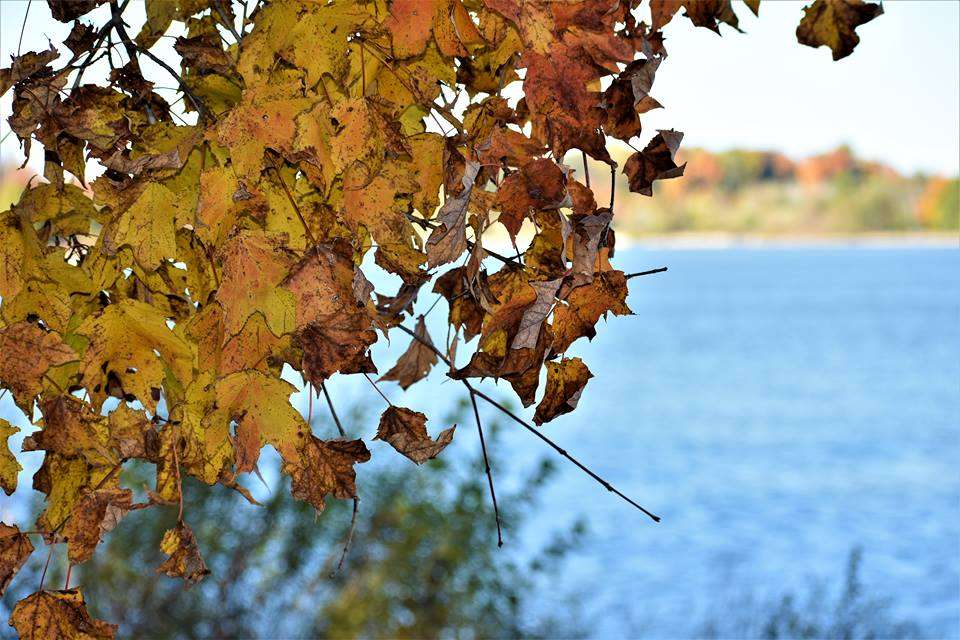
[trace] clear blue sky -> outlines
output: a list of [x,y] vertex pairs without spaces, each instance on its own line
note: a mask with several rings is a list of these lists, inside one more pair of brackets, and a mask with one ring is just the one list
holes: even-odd
[[[665,30],[670,57],[662,66],[652,93],[667,108],[645,115],[644,124],[648,135],[656,128],[678,128],[686,133],[685,144],[719,150],[734,147],[773,149],[797,156],[820,152],[845,142],[865,157],[882,160],[908,173],[917,170],[960,174],[960,1],[887,0],[884,15],[858,29],[863,39],[853,55],[835,64],[826,48],[814,49],[796,44],[794,31],[805,3],[788,0],[762,0],[759,19],[740,5],[742,35],[725,28],[723,38],[706,29],[694,29],[685,18],[677,17]],[[25,51],[46,47],[46,36],[59,39],[70,29],[52,20],[44,0],[34,0],[23,45]],[[17,48],[20,26],[28,3],[24,0],[0,0],[0,54],[5,65]],[[17,161],[17,145],[12,135],[0,148],[0,156],[7,162]],[[0,136],[7,132],[10,97],[0,100]]]

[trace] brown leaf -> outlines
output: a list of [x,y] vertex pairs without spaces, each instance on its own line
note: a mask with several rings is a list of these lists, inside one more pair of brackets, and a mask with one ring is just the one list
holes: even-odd
[[107,0],[47,0],[48,5],[53,18],[62,22],[69,22],[78,18],[94,9],[98,6],[107,2]]
[[161,573],[170,577],[178,577],[183,579],[189,587],[199,582],[210,573],[202,557],[194,535],[191,528],[182,521],[177,523],[176,527],[165,532],[160,545],[161,550],[169,556],[157,569],[157,573]]
[[583,389],[589,379],[593,377],[589,370],[580,358],[563,359],[558,362],[552,361],[547,361],[547,378],[544,396],[537,408],[534,417],[534,422],[538,425],[551,421],[556,417],[571,412],[576,408]]
[[85,562],[91,558],[102,537],[114,529],[122,518],[132,507],[132,492],[126,489],[110,488],[102,488],[91,492],[82,497],[73,508],[72,515],[63,530],[63,535],[68,543],[68,556],[71,563],[76,564]]
[[572,342],[584,336],[591,340],[596,334],[595,326],[599,319],[609,313],[616,315],[629,315],[632,311],[626,306],[627,286],[623,272],[617,271],[602,272],[589,284],[572,289],[564,304],[559,304],[554,310],[553,326],[555,334],[554,342],[550,352],[551,356],[565,352]]
[[20,322],[0,329],[0,352],[3,356],[0,360],[0,383],[11,391],[17,405],[28,415],[32,414],[33,399],[42,390],[43,378],[51,368],[78,359],[78,355],[66,344],[57,333],[46,331],[34,323]]
[[427,331],[423,315],[418,320],[414,333],[419,339],[413,338],[408,348],[400,357],[394,367],[382,376],[380,380],[396,380],[404,391],[413,384],[426,377],[432,368],[438,361],[438,356],[430,347],[433,343]]
[[14,454],[10,451],[8,441],[9,437],[20,431],[5,419],[0,418],[0,486],[6,495],[12,495],[16,489],[18,482],[18,476],[22,468]]
[[686,163],[678,166],[675,161],[675,157],[684,133],[671,130],[660,130],[644,149],[631,155],[625,164],[624,172],[628,178],[630,191],[649,196],[653,195],[652,187],[654,180],[674,178],[682,176]]
[[24,564],[34,549],[33,545],[26,534],[21,533],[18,527],[0,522],[0,595],[3,595],[13,578]]
[[19,56],[14,57],[11,66],[0,70],[0,96],[6,93],[14,84],[32,76],[46,68],[49,63],[59,57],[59,53],[51,43],[51,48],[42,52],[27,52]]
[[356,479],[355,464],[367,462],[370,458],[370,453],[362,440],[343,440],[339,439],[323,441],[308,433],[299,443],[298,456],[284,456],[283,470],[291,476],[291,493],[295,498],[306,501],[319,511],[324,509],[327,495],[340,499],[356,498]]
[[341,312],[321,316],[298,331],[294,339],[303,351],[302,370],[308,380],[318,386],[336,372],[357,372],[361,369],[370,373],[370,367],[364,366],[367,350],[378,338],[366,313],[347,307]]
[[547,281],[534,281],[529,283],[536,293],[536,300],[523,313],[516,333],[511,343],[511,349],[534,349],[538,342],[542,326],[553,307],[556,294],[559,289],[562,279],[556,279]]
[[623,140],[628,140],[641,133],[641,125],[639,115],[662,106],[658,101],[649,95],[657,69],[661,61],[660,58],[635,60],[628,65],[611,84],[604,93],[603,100],[606,114],[604,133]]
[[815,48],[824,45],[831,49],[834,60],[839,60],[851,54],[860,40],[855,28],[870,21],[883,13],[882,4],[875,4],[858,0],[816,0],[812,4],[804,8],[804,15],[796,31],[798,42]]
[[10,618],[10,625],[14,627],[22,640],[112,640],[115,636],[118,626],[92,618],[88,612],[80,590],[75,588],[66,590],[36,592],[17,603]]
[[468,160],[462,180],[462,189],[457,195],[448,196],[437,216],[440,224],[431,233],[427,241],[427,259],[429,267],[435,267],[455,261],[467,249],[466,228],[467,208],[477,175],[481,164]]
[[650,0],[650,8],[652,19],[651,28],[656,31],[662,29],[673,17],[683,4],[683,0]]
[[452,441],[456,425],[441,432],[435,440],[431,439],[426,428],[426,416],[422,413],[401,407],[391,406],[383,412],[375,439],[383,440],[389,443],[397,451],[417,464],[422,464],[428,460],[434,458]]

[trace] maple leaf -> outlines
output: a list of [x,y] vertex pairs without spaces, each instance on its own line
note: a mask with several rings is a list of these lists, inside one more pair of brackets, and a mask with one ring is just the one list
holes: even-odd
[[117,626],[92,618],[86,609],[86,605],[80,590],[75,589],[52,591],[39,591],[18,602],[12,612],[10,622],[23,640],[111,640],[115,637]]
[[456,425],[440,432],[435,440],[431,439],[426,429],[426,415],[403,407],[390,406],[382,414],[375,439],[386,441],[397,451],[418,465],[436,457],[452,441]]
[[332,440],[324,441],[307,432],[298,445],[298,454],[284,457],[283,471],[291,476],[291,493],[295,498],[306,501],[318,511],[322,511],[325,507],[326,496],[330,495],[339,499],[347,499],[356,497],[355,474],[354,465],[368,461],[371,456],[362,440]]
[[632,313],[626,304],[627,285],[624,274],[618,270],[598,274],[591,283],[573,289],[563,304],[558,305],[554,310],[553,329],[555,333],[554,343],[551,348],[551,356],[563,352],[576,340],[582,337],[593,338],[596,334],[595,326],[599,319],[609,313],[616,315],[628,315]]
[[393,0],[390,6],[390,16],[386,22],[386,26],[392,34],[393,54],[398,58],[406,58],[422,54],[426,48],[431,36],[435,37],[440,49],[448,56],[463,56],[469,54],[465,45],[475,45],[484,42],[465,7],[459,0]]
[[282,453],[305,427],[305,421],[289,402],[289,396],[297,390],[288,382],[257,371],[241,371],[217,380],[215,392],[215,409],[204,418],[204,424],[208,429],[213,425],[225,425],[232,421],[236,421],[236,432],[234,440],[238,471],[247,472],[255,469],[261,447],[269,443]]
[[643,150],[636,152],[629,157],[624,167],[624,172],[628,178],[630,191],[649,196],[653,195],[652,186],[654,181],[682,176],[686,163],[678,166],[675,161],[675,156],[683,136],[682,132],[660,130],[657,134]]
[[413,384],[425,378],[433,367],[438,361],[438,356],[432,348],[433,343],[427,331],[424,319],[422,315],[418,320],[414,333],[416,337],[412,339],[407,349],[400,357],[392,368],[382,376],[380,380],[396,380],[404,391]]
[[830,48],[835,61],[850,55],[861,39],[855,31],[857,27],[870,21],[883,13],[882,4],[876,4],[859,0],[817,0],[810,5],[804,8],[804,15],[796,31],[798,42],[815,48],[824,45]]
[[72,513],[63,530],[63,535],[68,544],[68,556],[72,564],[79,564],[90,559],[103,536],[113,530],[122,518],[132,507],[132,492],[126,489],[110,488],[95,489],[81,498],[74,506]]
[[559,362],[547,361],[547,378],[544,396],[537,408],[534,415],[534,422],[539,425],[552,420],[558,416],[568,413],[576,409],[581,394],[588,380],[593,377],[589,370],[580,358],[563,358]]
[[0,596],[4,593],[15,575],[26,562],[34,548],[28,536],[20,531],[18,527],[0,522]]
[[503,182],[497,192],[496,205],[502,210],[498,221],[505,227],[512,238],[516,238],[522,224],[533,210],[558,208],[565,204],[567,178],[562,168],[550,159],[535,159],[525,164],[520,171],[510,174]]
[[45,69],[52,61],[59,57],[59,53],[51,43],[50,49],[40,52],[28,52],[14,58],[10,67],[0,69],[0,96],[6,93],[14,84],[30,77]]
[[604,133],[623,140],[628,140],[641,133],[641,124],[639,115],[662,106],[650,93],[656,72],[661,62],[659,58],[637,60],[627,65],[602,95],[605,112]]
[[182,521],[177,523],[176,527],[165,532],[160,543],[161,551],[169,556],[155,571],[168,576],[181,578],[186,582],[188,587],[200,582],[210,572],[203,559],[191,528]]
[[45,331],[34,323],[19,322],[0,329],[0,352],[4,356],[0,361],[0,383],[10,390],[17,405],[27,414],[31,415],[34,400],[43,388],[43,378],[50,369],[78,359],[77,353],[61,339],[57,333]]
[[285,236],[258,231],[242,231],[229,239],[220,250],[219,259],[222,263],[222,274],[216,298],[223,309],[224,328],[229,336],[239,332],[252,314],[258,313],[263,316],[269,329],[278,337],[295,329],[295,296],[280,286],[288,275],[295,262],[295,255],[286,248]]
[[80,370],[83,383],[97,407],[110,395],[135,398],[151,410],[155,409],[161,390],[165,385],[168,372],[179,381],[185,382],[192,378],[193,354],[189,343],[168,327],[164,315],[154,306],[132,299],[127,299],[107,306],[99,315],[89,317],[77,330],[78,334],[86,336],[89,342],[83,354]]

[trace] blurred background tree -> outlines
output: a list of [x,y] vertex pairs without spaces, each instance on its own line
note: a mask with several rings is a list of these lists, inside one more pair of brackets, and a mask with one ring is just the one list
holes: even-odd
[[[164,531],[176,524],[177,506],[129,513],[90,562],[74,568],[71,584],[80,586],[94,616],[119,623],[121,637],[182,638],[217,637],[454,637],[477,638],[522,637],[581,637],[587,633],[572,601],[566,611],[540,615],[534,603],[535,586],[560,569],[566,556],[580,545],[585,533],[582,522],[552,534],[542,549],[520,551],[518,542],[498,550],[495,520],[480,454],[460,455],[452,450],[420,467],[398,458],[391,464],[361,468],[359,515],[346,558],[337,571],[352,515],[352,502],[332,500],[324,513],[317,515],[309,504],[294,500],[271,459],[261,458],[266,497],[259,509],[223,486],[209,487],[192,479],[184,510],[211,574],[188,590],[181,581],[154,572],[165,558],[158,546]],[[554,475],[554,463],[544,458],[518,485],[518,489],[500,496],[501,517],[511,540],[517,541],[539,495]],[[46,555],[39,552],[3,597],[0,613],[5,621],[16,601],[37,587]],[[61,547],[45,578],[47,588],[58,588],[64,581]],[[504,472],[502,459],[496,457],[498,425],[489,424],[488,447],[494,472]],[[147,487],[151,469],[143,466],[129,470],[124,486]]]

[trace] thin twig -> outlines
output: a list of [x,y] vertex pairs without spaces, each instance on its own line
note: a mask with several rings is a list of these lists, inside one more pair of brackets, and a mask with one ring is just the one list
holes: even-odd
[[[335,570],[331,572],[330,577],[335,577],[340,571],[347,555],[354,535],[359,504],[359,497],[353,496],[353,509],[350,526],[348,532],[341,555],[340,559]],[[346,437],[345,431],[340,420],[324,383],[320,383],[320,387],[323,392],[335,424],[341,437]]]
[[18,58],[21,54],[21,47],[27,21],[32,4],[32,0],[28,0],[27,6],[21,28],[18,42],[17,53]]
[[[607,481],[591,470],[561,447],[524,420],[516,415],[501,404],[474,387],[466,380],[460,380],[471,393],[483,399],[542,440],[562,456],[574,464],[609,491],[617,495],[655,521],[660,522],[660,517],[653,514],[614,487]],[[442,360],[450,367],[451,361],[433,345],[419,336],[412,330],[402,325],[396,325],[403,331],[429,348]]]
[[[502,255],[484,247],[483,249],[486,254],[506,264],[521,266],[517,259]],[[407,214],[407,219],[412,222],[419,225],[425,229],[434,230],[438,225],[424,219],[418,217],[411,214]],[[468,249],[473,251],[475,243],[467,238],[466,242]],[[518,258],[523,254],[518,253]]]
[[491,469],[489,463],[481,421],[476,399],[476,394],[470,392],[470,398],[474,413],[480,441],[485,468],[487,478],[494,510],[498,539],[498,548],[503,546],[501,520],[493,483]]
[[43,568],[40,580],[38,591],[42,592],[46,574],[51,560],[55,543],[50,543],[48,546],[50,547],[46,561]]
[[391,407],[394,406],[387,396],[381,391],[375,381],[368,374],[364,372],[363,374],[368,381],[374,388],[378,393]]
[[625,279],[630,279],[636,277],[654,274],[669,271],[667,266],[662,267],[644,271],[627,274],[625,275]]
[[296,202],[286,184],[273,157],[268,154],[270,159],[271,165],[282,187],[282,189],[304,228],[306,236],[310,241],[311,245],[316,245],[317,243],[311,231]]
[[179,425],[174,426],[174,446],[173,450],[174,456],[175,469],[178,492],[179,509],[178,512],[178,523],[182,523],[183,519],[183,494],[178,451],[179,445]]
[[164,61],[147,49],[136,44],[131,40],[124,26],[121,14],[122,10],[118,6],[115,0],[111,0],[110,4],[112,17],[111,21],[127,52],[128,56],[142,75],[136,53],[141,53],[165,70],[177,81],[182,91],[191,101],[201,120],[205,117],[206,111],[201,101],[186,84],[180,74]]
[[611,165],[611,178],[610,197],[610,201],[609,208],[612,213],[614,209],[616,187],[616,165]]
[[582,155],[583,165],[584,170],[586,187],[590,190],[591,184],[590,175],[589,171],[587,155],[585,151],[581,151]]
[[241,39],[239,33],[237,32],[233,23],[225,13],[220,4],[219,0],[214,0],[212,5],[221,19],[221,23],[228,29],[235,39],[238,45]]
[[323,392],[335,424],[341,437],[346,437],[346,434],[341,422],[335,409],[328,391],[324,383],[320,383],[320,388]]
[[358,497],[353,497],[353,507],[350,526],[337,566],[334,571],[331,571],[330,578],[334,578],[341,570],[350,548],[355,531],[359,504]]

